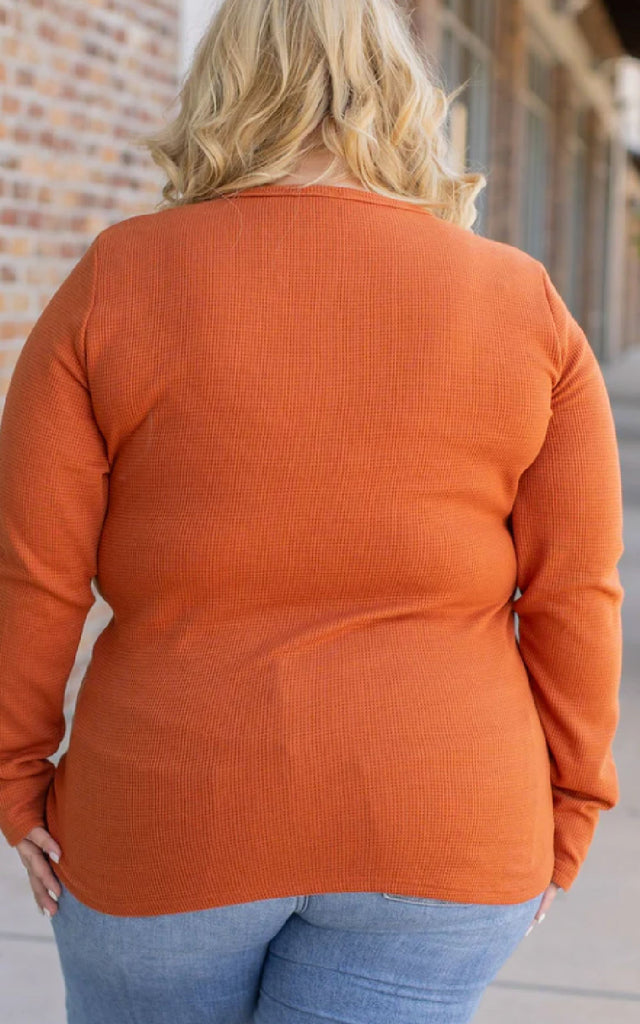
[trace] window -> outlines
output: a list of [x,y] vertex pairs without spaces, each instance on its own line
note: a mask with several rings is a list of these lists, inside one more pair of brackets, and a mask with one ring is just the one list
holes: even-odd
[[613,179],[615,171],[614,144],[610,136],[606,141],[604,161],[605,165],[605,184],[603,200],[604,204],[603,219],[603,234],[602,243],[604,256],[600,278],[600,302],[601,312],[599,337],[595,338],[595,346],[598,357],[603,360],[607,359],[609,348],[610,296],[610,287],[611,263],[609,259],[612,227],[611,218],[611,206],[614,198],[613,187]]
[[578,322],[582,323],[584,319],[584,256],[588,171],[586,131],[586,107],[576,111],[575,130],[571,140],[571,208],[569,212],[569,234],[567,287],[564,297],[571,312]]
[[[484,173],[489,171],[489,159],[493,39],[495,27],[495,4],[490,0],[445,0],[442,16],[442,43],[440,60],[446,79],[446,89],[451,90],[468,80],[466,88],[452,106],[446,128],[451,145],[460,166]],[[475,200],[478,214],[473,226],[474,232],[481,233],[485,229],[488,185]],[[465,127],[464,137],[460,138],[459,126],[463,123]]]
[[551,58],[533,35],[527,53],[526,83],[523,95],[525,125],[524,130],[525,157],[521,209],[521,247],[534,257],[546,263],[548,256],[547,207],[549,188],[549,175],[551,136]]

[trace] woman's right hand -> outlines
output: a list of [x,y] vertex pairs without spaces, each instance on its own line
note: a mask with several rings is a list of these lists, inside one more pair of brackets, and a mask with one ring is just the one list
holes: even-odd
[[46,854],[50,855],[55,860],[59,860],[61,853],[60,847],[44,827],[35,827],[29,832],[28,836],[16,844],[16,848],[27,872],[36,903],[41,913],[46,914],[51,918],[57,911],[57,899],[61,892],[61,885],[51,868]]

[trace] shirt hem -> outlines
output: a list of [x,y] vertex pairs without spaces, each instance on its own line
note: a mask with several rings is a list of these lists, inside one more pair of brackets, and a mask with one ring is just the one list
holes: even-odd
[[254,902],[270,899],[296,899],[305,895],[317,895],[327,892],[368,892],[400,894],[465,903],[473,903],[495,905],[510,905],[527,902],[542,895],[549,883],[539,881],[515,888],[498,890],[479,886],[473,889],[431,886],[417,888],[415,882],[402,882],[380,878],[377,885],[371,882],[337,884],[306,893],[285,891],[278,885],[245,889],[242,894],[230,895],[219,900],[196,893],[179,896],[174,891],[164,896],[148,896],[135,907],[130,900],[103,900],[78,882],[61,863],[52,865],[59,879],[75,898],[89,908],[103,914],[131,917],[155,916],[195,912],[238,903]]

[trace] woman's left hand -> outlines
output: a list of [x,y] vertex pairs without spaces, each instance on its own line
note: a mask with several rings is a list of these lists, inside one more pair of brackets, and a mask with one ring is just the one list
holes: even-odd
[[552,881],[545,891],[542,898],[540,905],[532,923],[524,936],[529,934],[536,924],[541,922],[545,916],[547,911],[554,899],[557,893],[561,888],[554,883]]
[[42,913],[48,913],[49,918],[57,912],[57,898],[61,892],[61,885],[51,868],[46,854],[50,855],[54,861],[59,859],[61,855],[60,847],[44,827],[34,827],[25,838],[15,845],[23,864],[26,868],[36,903]]

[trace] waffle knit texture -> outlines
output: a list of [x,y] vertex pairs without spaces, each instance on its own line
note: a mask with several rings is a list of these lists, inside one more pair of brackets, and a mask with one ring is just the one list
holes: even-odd
[[[24,343],[12,376],[0,430],[0,828],[11,846],[42,824],[63,849],[54,871],[77,898],[98,911],[125,916],[168,914],[275,897],[347,891],[383,891],[478,903],[516,903],[537,896],[552,880],[569,891],[587,854],[600,812],[620,798],[611,746],[619,716],[622,593],[617,564],[623,550],[620,464],[611,406],[597,358],[541,263],[516,247],[482,237],[403,200],[337,186],[264,185],[208,201],[132,217],[101,230],[50,300]],[[114,613],[97,640],[78,695],[68,748],[55,767],[52,761],[65,734],[64,692],[94,595],[92,580]]]

